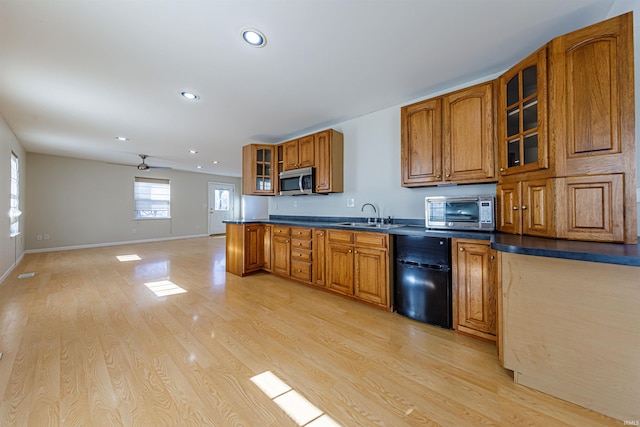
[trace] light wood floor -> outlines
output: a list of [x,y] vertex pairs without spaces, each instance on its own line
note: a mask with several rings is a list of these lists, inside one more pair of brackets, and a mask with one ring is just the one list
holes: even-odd
[[[255,375],[270,371],[336,424],[344,426],[493,425],[586,426],[623,424],[614,420],[513,383],[510,373],[499,367],[494,346],[263,273],[243,278],[225,274],[224,238],[201,238],[27,255],[0,288],[0,390],[0,426],[297,426],[292,418],[250,380]],[[188,292],[157,298],[144,284],[168,279]],[[137,254],[142,260],[121,262],[115,256]],[[18,279],[17,274],[35,272],[35,277]]]

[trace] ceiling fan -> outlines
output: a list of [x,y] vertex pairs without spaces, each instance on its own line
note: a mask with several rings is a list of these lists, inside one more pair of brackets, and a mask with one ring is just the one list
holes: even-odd
[[140,157],[142,161],[141,163],[137,165],[137,169],[141,171],[146,171],[150,169],[171,169],[171,167],[161,166],[152,166],[148,165],[145,161],[148,156],[144,154],[139,154],[139,158]]

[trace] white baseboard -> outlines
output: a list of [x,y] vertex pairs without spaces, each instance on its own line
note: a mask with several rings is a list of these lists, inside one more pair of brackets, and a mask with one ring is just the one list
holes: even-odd
[[1,277],[0,275],[0,284],[4,282],[4,281],[20,263],[24,256],[25,252],[23,252],[20,256],[9,268]]
[[27,253],[38,253],[58,251],[79,249],[83,249],[100,247],[115,246],[133,244],[154,242],[171,240],[188,239],[192,238],[205,237],[210,236],[207,234],[201,234],[199,235],[193,235],[173,237],[158,238],[138,240],[114,242],[70,246],[36,249],[29,249],[24,252]]

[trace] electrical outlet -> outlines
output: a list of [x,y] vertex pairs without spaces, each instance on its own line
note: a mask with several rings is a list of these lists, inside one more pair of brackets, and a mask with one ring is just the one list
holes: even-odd
[[36,240],[40,241],[41,239],[42,241],[42,236],[43,235],[40,234],[36,235]]
[[353,198],[349,198],[347,201],[347,207],[349,208],[353,208],[355,205],[355,199]]
[[297,200],[294,200],[293,205],[293,207],[298,207],[298,203]]
[[50,237],[49,234],[44,234],[43,236],[43,240],[49,240]]

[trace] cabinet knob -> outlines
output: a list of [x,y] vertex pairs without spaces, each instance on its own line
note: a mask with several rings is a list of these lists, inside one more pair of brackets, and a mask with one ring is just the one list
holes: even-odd
[[462,247],[460,247],[459,250],[460,252],[464,252],[466,250]]
[[527,208],[528,207],[524,205],[522,206],[521,207],[522,210],[526,210]]
[[500,172],[505,172],[505,168],[500,168]]
[[451,175],[452,174],[446,174],[446,176],[448,179]]
[[519,209],[517,206],[513,206],[512,209],[513,210],[515,211]]
[[297,269],[297,273],[298,271],[299,273],[303,271],[301,269]]
[[441,177],[441,175],[439,174],[435,176],[437,177],[436,178],[440,179]]
[[350,253],[352,253],[352,250],[350,249],[347,251]]
[[490,258],[492,260],[496,259],[494,258],[496,257],[492,255]]

